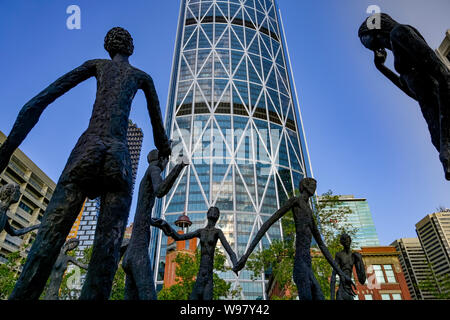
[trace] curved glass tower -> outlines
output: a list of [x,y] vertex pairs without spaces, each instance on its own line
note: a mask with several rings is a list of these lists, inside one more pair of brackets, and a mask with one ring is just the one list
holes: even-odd
[[[298,110],[279,18],[274,0],[182,0],[173,65],[172,77],[166,114],[166,127],[173,142],[174,159],[182,151],[191,161],[169,194],[157,204],[154,215],[163,217],[171,224],[184,212],[193,223],[190,231],[205,226],[207,209],[212,206],[218,207],[222,213],[217,226],[222,229],[239,258],[244,252],[261,225],[277,210],[296,189],[302,177],[312,175],[300,117]],[[251,273],[244,269],[237,278],[231,271],[220,275],[225,279],[233,283],[232,288],[240,287],[244,299],[265,299],[266,276],[262,272],[256,281],[251,278]],[[163,279],[167,239],[163,234],[154,232],[153,246],[151,250],[157,284],[161,287]],[[281,227],[278,223],[273,226],[260,243],[260,249],[281,236]]]

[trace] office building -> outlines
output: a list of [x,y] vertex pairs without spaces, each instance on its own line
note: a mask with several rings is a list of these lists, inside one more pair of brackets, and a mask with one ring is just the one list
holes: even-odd
[[[339,223],[351,225],[349,226],[357,229],[357,233],[352,238],[352,247],[357,248],[375,246],[379,246],[380,244],[370,209],[366,198],[357,198],[353,195],[340,195],[338,203],[334,207],[330,207],[330,210],[334,210],[343,207],[349,208],[352,212],[346,216],[346,220]],[[318,199],[319,202],[325,202],[324,198],[319,196]]]
[[438,49],[437,48],[436,52],[438,56],[446,66],[450,69],[450,30],[449,28],[446,32],[445,37]]
[[[312,176],[302,124],[277,5],[274,0],[242,1],[181,0],[181,4],[165,123],[168,136],[173,140],[173,155],[178,155],[181,150],[191,162],[168,195],[156,204],[154,216],[163,217],[172,225],[181,213],[186,213],[192,221],[192,231],[204,226],[206,222],[206,213],[209,207],[216,206],[222,211],[218,224],[238,256],[242,255],[258,229],[294,192],[303,177]],[[233,272],[222,273],[220,277],[232,283],[231,290],[240,287],[244,299],[265,299],[266,276],[262,273],[256,280],[252,280],[250,272],[244,269],[237,278]],[[158,290],[162,287],[166,260],[167,238],[160,232],[154,232],[150,252],[154,267]],[[269,245],[271,241],[281,237],[281,227],[279,221],[269,231],[258,246],[258,250]]]
[[439,293],[447,293],[449,288],[450,262],[450,214],[449,210],[444,212],[438,212],[428,215],[416,224],[416,232],[424,252],[438,286]]
[[430,278],[431,274],[424,251],[418,238],[402,238],[395,241],[391,244],[400,253],[399,258],[400,262],[411,297],[414,300],[421,300],[434,299],[433,294],[422,289],[419,285]]
[[[43,215],[55,189],[56,185],[38,166],[18,148],[13,154],[7,167],[0,176],[0,182],[2,186],[9,183],[13,183],[20,186],[21,195],[18,203],[12,205],[8,212],[9,222],[13,228],[20,229],[40,223]],[[0,263],[5,261],[5,257],[10,253],[20,250],[22,245],[30,244],[38,231],[36,230],[19,237],[13,237],[9,235],[4,230],[0,234]],[[0,145],[6,140],[5,134],[0,131]]]

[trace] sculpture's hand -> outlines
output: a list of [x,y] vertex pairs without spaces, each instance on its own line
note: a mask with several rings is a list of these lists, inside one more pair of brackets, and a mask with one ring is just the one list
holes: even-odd
[[374,51],[374,59],[375,65],[384,65],[385,62],[387,57],[387,53],[385,49],[378,49]]
[[241,257],[238,262],[234,265],[233,269],[232,269],[235,274],[238,275],[238,272],[244,268],[247,259],[247,255],[246,257],[245,255]]
[[158,228],[162,230],[166,236],[171,236],[172,233],[169,225],[165,220],[158,218],[152,218],[150,222],[151,225]]

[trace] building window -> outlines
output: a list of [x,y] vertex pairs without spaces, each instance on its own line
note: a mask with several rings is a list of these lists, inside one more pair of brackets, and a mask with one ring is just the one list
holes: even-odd
[[25,211],[26,212],[30,214],[32,214],[33,210],[32,208],[31,208],[27,205],[22,202],[20,202],[19,205],[19,207]]
[[396,294],[392,294],[392,300],[402,300],[401,294],[399,293],[394,293]]
[[383,271],[381,267],[381,265],[373,265],[373,267],[375,274],[377,282],[377,283],[382,284],[386,282],[384,276]]
[[390,295],[388,294],[381,294],[381,299],[384,300],[391,300],[390,297]]
[[392,265],[383,265],[385,272],[388,284],[389,283],[396,283],[396,280],[395,275],[393,270]]
[[364,296],[365,300],[373,300],[372,294],[365,294]]

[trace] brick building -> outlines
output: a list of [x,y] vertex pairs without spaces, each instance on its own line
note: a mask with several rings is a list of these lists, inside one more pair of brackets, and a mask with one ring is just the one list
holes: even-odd
[[[356,252],[361,253],[366,268],[367,278],[366,282],[363,286],[357,281],[355,281],[358,295],[355,299],[362,300],[411,300],[410,294],[400,262],[399,257],[399,253],[394,246],[378,246],[376,247],[363,247]],[[357,279],[356,274],[354,269],[353,279]]]
[[[361,253],[366,268],[367,278],[366,283],[362,286],[357,280],[356,270],[353,270],[353,278],[357,288],[357,295],[354,300],[411,300],[411,298],[399,259],[399,254],[394,246],[377,246],[375,247],[363,247],[359,250],[354,251]],[[286,288],[281,288],[274,278],[270,276],[266,292],[269,299],[276,297],[280,298],[286,297],[292,293]],[[310,255],[321,255],[320,251],[312,249]],[[294,296],[298,293],[293,292]],[[336,284],[336,291],[338,286]]]

